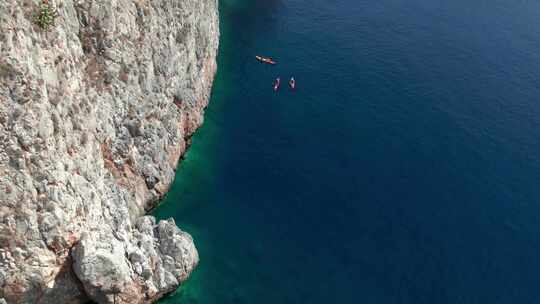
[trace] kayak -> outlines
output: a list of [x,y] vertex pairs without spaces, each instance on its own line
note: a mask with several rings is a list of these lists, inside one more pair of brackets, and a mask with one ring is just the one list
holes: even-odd
[[295,80],[296,79],[292,78],[291,79],[289,82],[290,87],[291,89],[295,89]]
[[258,56],[255,56],[257,60],[261,61],[261,62],[273,65],[277,64],[276,63],[276,62],[270,58],[268,58],[260,56],[256,55]]
[[257,60],[261,61],[261,62],[273,65],[277,64],[276,63],[276,62],[270,58],[268,58],[260,56],[256,55],[258,56],[255,56]]
[[279,89],[280,85],[280,78],[277,78],[274,84],[274,91],[277,91]]

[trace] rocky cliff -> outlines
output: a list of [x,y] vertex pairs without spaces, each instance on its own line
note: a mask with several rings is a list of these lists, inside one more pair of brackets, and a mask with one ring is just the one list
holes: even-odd
[[[191,237],[179,229],[172,220],[157,223],[153,217],[143,215],[165,194],[173,179],[178,161],[184,152],[190,137],[202,121],[216,67],[215,60],[219,36],[217,0],[59,0],[53,1],[23,0],[1,0],[0,5],[0,299],[8,303],[149,303],[174,289],[187,278],[198,262],[198,255]],[[35,22],[44,5],[55,22],[49,26]]]

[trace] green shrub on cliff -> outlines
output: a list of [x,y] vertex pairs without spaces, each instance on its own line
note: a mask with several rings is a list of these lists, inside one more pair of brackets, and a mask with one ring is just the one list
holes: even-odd
[[54,25],[55,21],[58,16],[57,12],[52,5],[47,2],[49,1],[44,1],[40,6],[38,14],[36,16],[36,22],[42,29],[47,30],[49,27]]

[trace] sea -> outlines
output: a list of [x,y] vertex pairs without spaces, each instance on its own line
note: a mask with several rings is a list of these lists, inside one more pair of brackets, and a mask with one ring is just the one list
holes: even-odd
[[[161,219],[174,218],[179,227],[193,235],[201,262],[188,281],[159,303],[208,304],[372,304],[540,303],[540,0],[220,0],[221,33],[217,75],[204,124],[192,139],[192,145],[178,169],[173,187],[154,215]],[[255,60],[256,54],[274,58],[278,65],[266,65]],[[297,79],[295,91],[287,87],[290,77]],[[279,91],[272,89],[275,78],[282,78]]]

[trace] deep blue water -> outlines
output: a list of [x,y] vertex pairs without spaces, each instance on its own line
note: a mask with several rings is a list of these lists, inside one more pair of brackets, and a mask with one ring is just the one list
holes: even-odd
[[[238,304],[293,303],[540,303],[540,1],[525,0],[281,0],[220,0],[222,32],[218,73],[205,123],[193,139],[193,144],[179,170],[172,191],[155,214],[161,218],[174,217],[178,224],[194,236],[202,261],[190,280],[164,303]],[[285,80],[294,74],[299,90],[272,92],[272,80],[279,75]],[[280,62],[276,67],[261,65],[252,58],[257,54],[272,56]]]

